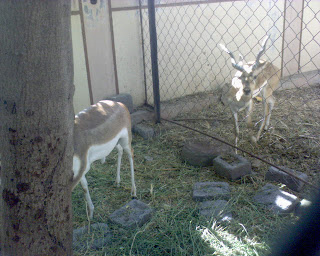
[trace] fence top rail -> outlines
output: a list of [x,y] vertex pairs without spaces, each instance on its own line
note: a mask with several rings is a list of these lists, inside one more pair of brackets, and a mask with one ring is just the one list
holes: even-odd
[[[169,3],[159,4],[155,4],[155,8],[176,7],[185,6],[197,5],[204,4],[219,3],[226,2],[245,1],[243,0],[201,0],[199,1],[189,1],[181,2]],[[140,10],[139,5],[134,6],[120,7],[111,8],[111,11],[114,12],[121,11]],[[148,5],[146,3],[145,5],[141,5],[141,9],[147,9],[148,7]]]

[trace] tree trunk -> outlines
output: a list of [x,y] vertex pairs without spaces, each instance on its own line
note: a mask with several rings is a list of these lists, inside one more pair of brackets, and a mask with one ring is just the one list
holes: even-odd
[[2,167],[1,174],[1,237],[2,255],[72,255],[72,221],[71,192],[73,144],[73,124],[74,116],[72,103],[73,97],[73,72],[70,15],[71,15],[70,0],[46,0],[36,1],[32,0],[22,1],[15,1],[0,1],[0,138],[0,147]]

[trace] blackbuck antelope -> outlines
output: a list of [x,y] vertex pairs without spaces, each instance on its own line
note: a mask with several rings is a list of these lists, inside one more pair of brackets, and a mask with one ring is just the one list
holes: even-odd
[[90,169],[90,164],[99,159],[103,162],[113,149],[116,147],[118,154],[116,184],[119,185],[120,181],[120,168],[123,150],[128,154],[130,163],[132,188],[131,191],[132,196],[136,197],[136,190],[134,176],[133,153],[131,146],[132,137],[131,130],[131,123],[130,114],[127,108],[120,102],[109,101],[101,101],[82,111],[75,116],[74,127],[74,145],[73,168],[74,175],[72,189],[80,182],[85,193],[85,198],[87,202],[89,211],[89,218],[93,217],[94,206],[92,202],[88,188],[88,184],[85,176]]
[[263,119],[256,137],[255,138],[252,134],[251,139],[253,142],[257,142],[261,135],[263,129],[267,130],[269,125],[272,110],[274,106],[275,100],[273,93],[278,88],[280,77],[280,69],[268,61],[260,60],[260,58],[265,51],[268,38],[268,35],[264,40],[264,41],[255,61],[245,63],[241,54],[239,62],[237,64],[232,52],[228,50],[225,46],[220,44],[221,48],[230,55],[232,64],[233,67],[238,70],[235,74],[232,80],[231,85],[227,92],[222,95],[221,99],[224,104],[229,106],[233,114],[235,129],[235,146],[237,146],[239,134],[238,117],[238,112],[247,109],[247,123],[248,127],[252,127],[252,121],[251,117],[253,109],[253,99],[260,94],[262,98],[263,110],[264,110]]

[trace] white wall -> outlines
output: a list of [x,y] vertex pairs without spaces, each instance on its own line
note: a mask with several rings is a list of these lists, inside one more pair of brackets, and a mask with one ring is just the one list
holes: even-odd
[[86,68],[85,63],[84,50],[82,37],[80,25],[80,15],[75,15],[71,17],[71,18],[73,49],[74,76],[74,83],[76,87],[74,98],[74,105],[75,113],[77,113],[83,109],[90,105],[89,90],[88,85]]
[[314,0],[309,3],[305,2],[304,14],[302,30],[302,35],[301,58],[301,71],[304,72],[312,70],[319,69],[320,63],[320,4],[320,0]]
[[119,90],[120,93],[128,93],[132,96],[134,105],[141,105],[145,103],[145,94],[143,74],[142,48],[141,41],[139,10],[132,10],[130,11],[120,12],[113,12],[114,37],[115,43],[116,57],[118,78]]
[[110,28],[109,13],[107,0],[97,0],[97,4],[92,5],[89,0],[83,0],[83,6],[84,22],[86,31],[86,39],[88,50],[88,55],[92,90],[94,103],[116,93],[115,81],[114,66],[112,51],[112,45]]

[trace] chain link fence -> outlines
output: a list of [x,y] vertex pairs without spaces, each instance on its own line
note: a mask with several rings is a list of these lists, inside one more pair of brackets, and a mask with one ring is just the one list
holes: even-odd
[[[223,105],[220,100],[221,95],[226,89],[236,71],[231,65],[230,56],[220,49],[219,44],[223,44],[237,56],[240,52],[246,61],[255,60],[264,38],[269,35],[266,50],[261,58],[272,63],[281,70],[281,82],[273,94],[277,100],[271,118],[271,128],[262,134],[263,148],[269,147],[271,153],[285,156],[286,161],[278,160],[277,164],[285,164],[293,158],[301,160],[312,158],[312,169],[319,169],[320,163],[317,159],[320,140],[320,9],[320,2],[315,0],[295,1],[274,1],[270,0],[246,1],[162,1],[155,1],[156,20],[161,109],[161,116],[168,119],[180,121],[218,136],[233,143],[234,133],[232,114],[228,107]],[[151,68],[148,8],[141,8],[143,38],[145,61],[145,77],[147,104],[154,105]],[[244,147],[263,155],[265,151],[259,150],[248,144],[250,130],[244,125],[246,117],[245,110],[239,117],[240,127],[240,146]],[[254,103],[253,121],[256,123],[253,129],[257,133],[263,114],[262,98],[255,98]],[[142,6],[146,6],[148,1],[142,1]]]

